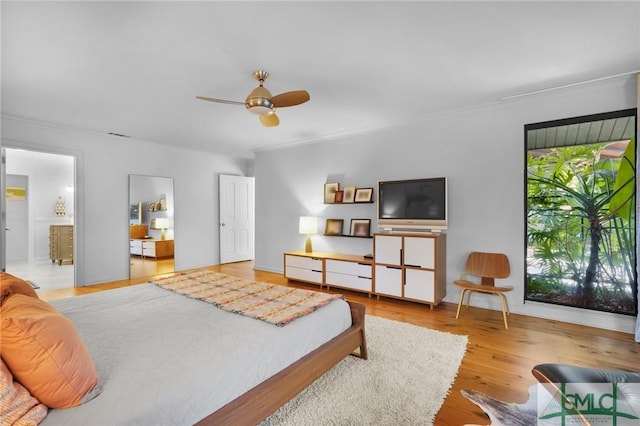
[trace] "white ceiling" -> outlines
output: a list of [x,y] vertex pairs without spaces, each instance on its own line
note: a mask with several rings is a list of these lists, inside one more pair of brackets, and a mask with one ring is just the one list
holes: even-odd
[[[91,2],[22,2],[2,1],[2,100],[2,115],[52,123],[100,133],[114,132],[142,140],[249,158],[257,149],[326,139],[404,123],[438,112],[500,101],[502,97],[640,70],[640,1],[562,2],[480,1],[458,2],[343,1],[255,2],[185,1]],[[256,69],[266,69],[272,74],[265,86],[274,94],[306,88],[312,99],[303,105],[279,109],[280,127],[266,128],[242,106],[196,101],[196,95],[242,101],[257,84],[251,73]]]

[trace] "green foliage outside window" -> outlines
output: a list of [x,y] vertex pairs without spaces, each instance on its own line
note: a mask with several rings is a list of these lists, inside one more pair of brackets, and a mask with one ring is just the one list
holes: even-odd
[[635,315],[637,306],[635,267],[636,263],[635,237],[636,233],[635,207],[636,193],[636,143],[633,137],[627,144],[623,157],[606,155],[610,142],[548,149],[535,157],[529,152],[527,160],[527,216],[526,299],[580,307],[596,310]]

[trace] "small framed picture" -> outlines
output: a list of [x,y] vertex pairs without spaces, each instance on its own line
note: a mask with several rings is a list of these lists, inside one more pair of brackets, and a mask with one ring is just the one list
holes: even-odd
[[156,204],[154,203],[149,203],[148,210],[150,212],[155,212],[156,210]]
[[324,203],[327,204],[331,204],[335,202],[335,192],[339,190],[339,183],[326,183],[324,186]]
[[7,201],[22,201],[26,200],[26,188],[24,187],[13,187],[7,186],[5,189],[5,196]]
[[338,191],[335,191],[334,202],[337,203],[343,203],[344,191],[340,190],[336,190]]
[[350,236],[359,237],[370,237],[370,227],[371,219],[351,219]]
[[343,203],[353,203],[355,199],[355,196],[356,186],[345,186],[344,189]]
[[324,235],[334,236],[338,236],[342,235],[343,223],[343,219],[327,219],[326,222]]
[[355,203],[370,203],[372,200],[373,188],[357,188],[355,191]]

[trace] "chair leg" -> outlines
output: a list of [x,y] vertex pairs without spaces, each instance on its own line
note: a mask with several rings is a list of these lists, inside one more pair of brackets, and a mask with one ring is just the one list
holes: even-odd
[[508,306],[506,298],[503,294],[498,293],[497,295],[499,296],[501,300],[503,313],[503,317],[505,328],[506,329],[508,329],[507,317],[508,311]]
[[473,292],[473,290],[467,289],[465,290],[468,291],[467,296],[467,300],[466,305],[467,309],[468,309],[470,305],[470,301],[471,295]]
[[504,294],[500,294],[503,296],[504,302],[504,307],[505,305],[507,315],[510,315],[510,310],[508,304],[508,300]]
[[[510,313],[508,305],[508,301],[505,296],[501,293],[492,293],[499,297],[501,301],[503,317],[505,329],[508,329],[507,315],[510,315]],[[467,298],[466,307],[468,308],[470,304],[471,293],[474,292],[470,289],[463,289],[460,294],[460,297],[456,314],[456,319],[458,319],[460,313],[461,307],[464,301],[464,296],[468,291]]]
[[463,289],[460,295],[459,303],[458,306],[456,315],[456,319],[460,318],[459,317],[459,315],[465,292],[467,291],[467,289]]

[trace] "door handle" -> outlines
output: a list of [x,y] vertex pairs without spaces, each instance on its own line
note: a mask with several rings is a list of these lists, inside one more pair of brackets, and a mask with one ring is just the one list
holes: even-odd
[[7,227],[6,226],[5,231],[11,231],[11,229]]
[[225,223],[221,223],[221,226],[224,227],[225,225]]

